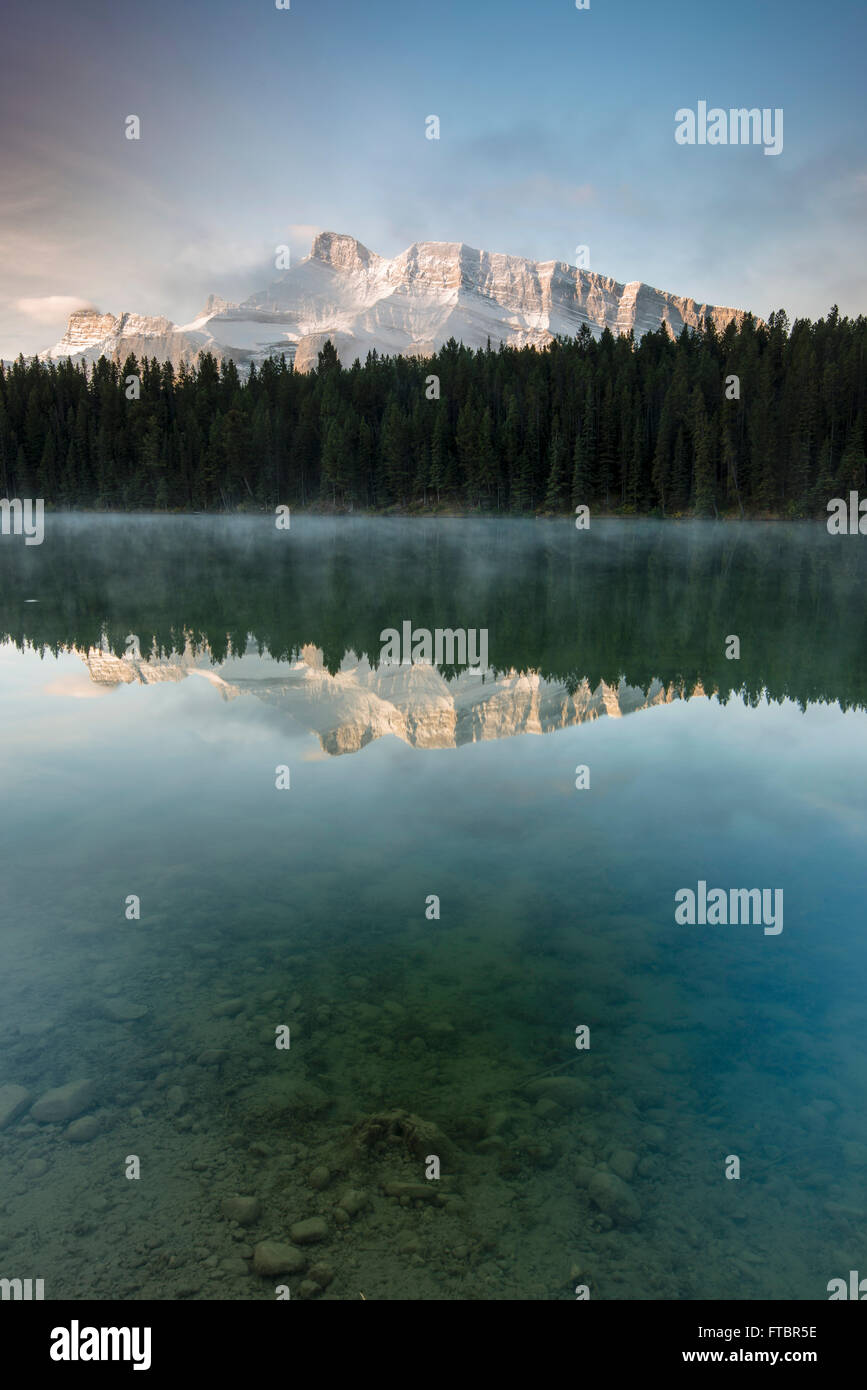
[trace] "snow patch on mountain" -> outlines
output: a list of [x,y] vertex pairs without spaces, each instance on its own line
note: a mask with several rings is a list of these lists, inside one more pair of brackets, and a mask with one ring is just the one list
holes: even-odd
[[606,327],[616,334],[634,333],[636,338],[665,324],[673,335],[710,317],[719,331],[744,317],[744,311],[703,304],[661,291],[637,281],[626,284],[558,261],[536,262],[519,257],[477,250],[459,242],[418,242],[391,259],[378,256],[352,236],[324,231],[315,237],[309,255],[238,305],[212,294],[196,319],[179,327],[166,318],[123,313],[119,318],[90,309],[75,310],[62,340],[41,356],[47,359],[70,358],[95,362],[102,355],[121,362],[131,353],[179,363],[192,362],[203,352],[234,360],[241,369],[282,353],[302,371],[314,367],[321,347],[330,337],[344,366],[369,353],[430,355],[451,338],[474,348],[500,345],[544,347],[558,336],[575,336],[585,324],[597,338]]

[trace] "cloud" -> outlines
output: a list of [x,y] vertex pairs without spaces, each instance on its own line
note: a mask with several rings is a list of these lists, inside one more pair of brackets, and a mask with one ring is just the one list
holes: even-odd
[[273,255],[273,248],[261,240],[253,242],[203,237],[196,241],[187,243],[178,249],[173,258],[174,265],[184,271],[198,271],[211,279],[231,273],[242,273],[261,268]]
[[98,685],[93,682],[87,672],[72,671],[61,674],[57,679],[46,684],[43,688],[44,694],[77,699],[90,699],[101,698],[112,693],[116,687],[109,685]]
[[292,241],[311,244],[316,235],[323,229],[320,226],[312,224],[294,224],[290,223],[287,227],[287,233]]
[[90,309],[94,307],[88,300],[69,296],[52,295],[33,298],[19,298],[16,302],[16,307],[19,312],[39,324],[49,325],[66,320],[73,311],[80,309]]

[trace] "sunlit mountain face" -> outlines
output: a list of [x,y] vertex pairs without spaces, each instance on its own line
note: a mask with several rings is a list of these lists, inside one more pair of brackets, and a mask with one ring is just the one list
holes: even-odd
[[[367,659],[347,655],[334,675],[324,667],[322,650],[306,645],[295,660],[282,663],[248,653],[215,666],[207,650],[196,654],[190,647],[182,655],[145,661],[140,657],[93,649],[80,654],[94,683],[109,687],[136,682],[146,685],[198,676],[207,679],[225,701],[250,694],[318,735],[323,751],[334,754],[357,752],[373,740],[390,734],[419,749],[453,748],[474,741],[550,732],[604,716],[617,717],[670,701],[687,693],[653,680],[647,692],[621,681],[614,687],[602,681],[593,689],[585,678],[575,689],[534,672],[510,671],[497,675],[463,671],[448,677],[431,665],[414,664],[372,667]],[[705,693],[697,686],[692,695]]]
[[283,353],[298,371],[315,368],[319,351],[329,339],[346,367],[373,350],[381,355],[430,355],[452,338],[470,347],[548,345],[559,335],[574,337],[583,327],[599,337],[605,327],[616,334],[653,332],[663,323],[672,336],[710,320],[719,331],[744,319],[744,311],[701,303],[636,282],[628,284],[557,261],[538,263],[519,257],[476,250],[462,243],[418,242],[393,259],[382,258],[349,235],[324,232],[314,238],[309,255],[281,272],[267,288],[234,305],[212,294],[199,316],[182,327],[165,318],[126,312],[118,317],[91,309],[75,309],[62,339],[42,355],[47,358],[95,362],[102,356],[122,363],[131,353],[175,364],[194,362],[202,353],[235,361],[242,370]]

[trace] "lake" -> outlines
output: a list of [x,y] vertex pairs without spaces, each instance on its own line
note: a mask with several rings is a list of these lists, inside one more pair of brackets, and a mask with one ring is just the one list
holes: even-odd
[[[826,1299],[828,1282],[864,1266],[867,1161],[865,834],[867,830],[867,552],[857,537],[829,536],[822,525],[594,521],[587,532],[562,522],[294,517],[284,532],[267,518],[48,516],[42,546],[0,536],[2,882],[0,889],[0,1277],[44,1279],[45,1297],[111,1299],[360,1299]],[[487,669],[382,661],[384,630],[484,632]]]

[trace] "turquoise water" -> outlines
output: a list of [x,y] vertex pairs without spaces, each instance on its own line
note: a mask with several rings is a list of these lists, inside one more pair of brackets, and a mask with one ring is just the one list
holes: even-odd
[[[863,909],[867,757],[864,560],[858,541],[809,527],[595,523],[588,534],[557,523],[297,519],[278,537],[266,520],[51,519],[41,548],[0,543],[0,687],[6,735],[0,748],[4,872],[0,884],[0,1084],[27,1090],[0,1136],[0,1277],[45,1278],[46,1297],[271,1299],[281,1284],[295,1297],[459,1299],[610,1299],[814,1299],[863,1261],[867,1151]],[[419,626],[487,629],[488,675],[377,665],[380,630],[409,619]],[[677,924],[674,893],[698,886],[783,890],[783,926]],[[49,1121],[37,1101],[52,1088],[88,1080],[68,1115]],[[276,1274],[261,1249],[269,1240],[296,1248]],[[245,1226],[223,1202],[237,1194],[258,1199]],[[730,634],[742,641],[738,662],[724,655]],[[315,1216],[314,1242],[291,1228]]]

